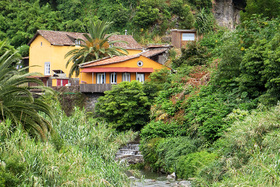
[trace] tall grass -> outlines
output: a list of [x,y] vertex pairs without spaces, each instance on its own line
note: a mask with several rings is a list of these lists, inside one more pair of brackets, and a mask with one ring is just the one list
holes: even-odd
[[204,168],[202,170],[197,178],[200,184],[215,186],[280,186],[280,154],[279,150],[280,140],[280,107],[279,105],[268,110],[259,110],[254,112],[242,121],[238,121],[234,123],[229,131],[225,133],[224,137],[217,142],[218,151],[220,155],[220,158],[211,164]]
[[96,121],[86,115],[84,111],[76,108],[72,116],[68,117],[55,105],[57,122],[53,126],[57,133],[57,136],[53,136],[50,142],[40,142],[36,141],[25,132],[19,128],[11,130],[11,126],[9,121],[0,124],[0,185],[13,186],[128,186],[129,182],[124,172],[126,168],[114,160],[115,154],[120,145],[127,143],[129,140],[134,138],[134,133],[130,131],[126,133],[117,133],[112,129],[108,128],[105,123]]

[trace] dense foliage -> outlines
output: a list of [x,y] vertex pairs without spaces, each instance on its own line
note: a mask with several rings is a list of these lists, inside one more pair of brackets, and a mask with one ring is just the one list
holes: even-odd
[[260,16],[265,17],[270,19],[274,18],[279,17],[280,13],[280,1],[278,0],[246,0],[246,7],[244,12],[242,12],[241,17],[242,20],[250,19],[253,16],[257,14],[258,15],[262,15]]
[[[197,28],[198,32],[204,34],[203,38],[197,42],[188,44],[183,50],[180,57],[173,55],[172,67],[176,69],[170,74],[166,69],[151,74],[150,80],[142,84],[135,81],[118,84],[100,98],[95,111],[99,119],[93,119],[85,114],[85,111],[76,109],[70,117],[65,116],[57,105],[52,105],[55,111],[57,122],[53,123],[53,127],[56,132],[47,143],[36,141],[19,127],[14,129],[17,119],[5,114],[5,121],[1,117],[0,128],[0,186],[33,185],[51,186],[58,185],[95,186],[125,186],[127,182],[123,167],[114,161],[115,152],[121,144],[125,143],[134,136],[131,131],[124,133],[119,131],[131,129],[140,130],[141,142],[141,151],[144,157],[146,166],[152,170],[167,173],[175,172],[178,178],[192,179],[192,185],[207,186],[279,186],[279,126],[280,120],[279,93],[280,79],[279,58],[280,50],[279,43],[280,37],[279,0],[266,1],[256,0],[247,0],[246,12],[242,13],[242,23],[233,31],[214,28],[213,18],[210,10],[212,5],[211,0],[173,0],[169,1],[159,0],[132,0],[124,1],[107,0],[101,1],[81,0],[59,1],[34,0],[30,1],[4,1],[0,2],[3,13],[0,18],[0,36],[9,38],[11,43],[17,47],[26,43],[38,28],[43,29],[74,31],[83,31],[83,25],[97,19],[110,20],[114,16],[114,23],[109,31],[129,29],[139,41],[144,43],[157,35],[165,33],[167,29],[179,26],[183,28]],[[1,88],[10,88],[6,81],[10,77],[0,73],[3,81]],[[11,95],[15,102],[20,102],[29,94],[25,89],[21,98]],[[50,119],[46,112],[36,116],[44,121]],[[3,103],[13,106],[4,92],[0,92],[5,99]],[[27,50],[26,46],[21,46],[22,55]],[[1,59],[9,61],[6,53]],[[44,98],[44,102],[52,103],[49,98]],[[16,113],[28,114],[28,110]],[[14,50],[12,46],[7,46],[6,49]],[[100,123],[99,118],[109,123]],[[32,107],[31,114],[36,110]],[[236,1],[241,4],[246,1]],[[28,97],[27,101],[34,101]],[[196,11],[194,16],[191,11]]]
[[142,138],[141,149],[147,165],[153,170],[170,173],[175,172],[179,178],[194,179],[193,184],[204,186],[219,186],[244,185],[255,186],[259,185],[270,186],[279,185],[278,169],[278,151],[274,150],[272,145],[278,131],[279,118],[276,117],[279,111],[279,106],[275,106],[279,100],[279,56],[279,18],[271,19],[256,15],[241,23],[236,30],[232,31],[221,30],[207,34],[198,42],[189,44],[182,51],[182,56],[174,60],[172,65],[177,70],[176,74],[170,75],[164,85],[164,89],[159,92],[151,109],[151,121],[142,129],[140,134]]
[[100,19],[114,22],[110,31],[115,31],[123,33],[127,29],[129,34],[133,33],[136,39],[140,40],[152,39],[157,35],[165,34],[167,30],[178,26],[182,29],[193,28],[194,18],[192,11],[204,7],[208,10],[212,8],[212,4],[211,0],[190,1],[180,0],[173,0],[169,1],[163,0],[126,0],[128,1],[110,0],[97,1],[93,0],[62,0],[52,1],[42,0],[1,0],[0,5],[1,12],[0,19],[0,38],[8,38],[13,46],[18,47],[22,45],[27,44],[34,35],[38,29],[43,30],[55,30],[64,31],[85,32],[85,25],[89,25],[90,20],[95,20]]
[[100,123],[86,115],[85,111],[76,109],[73,113],[71,117],[67,117],[62,111],[58,105],[54,104],[53,100],[49,98],[44,98],[51,104],[55,112],[56,123],[53,123],[53,127],[60,136],[53,136],[49,142],[40,142],[34,140],[20,128],[14,129],[10,119],[0,123],[0,186],[32,186],[36,185],[43,186],[61,186],[65,185],[84,186],[128,186],[128,181],[124,172],[125,167],[115,161],[115,154],[119,146],[134,138],[134,134],[130,131],[125,133],[117,133],[112,129],[108,128],[105,123]]

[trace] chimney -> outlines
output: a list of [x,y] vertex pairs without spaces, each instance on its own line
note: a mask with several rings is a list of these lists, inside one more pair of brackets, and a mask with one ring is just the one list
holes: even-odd
[[127,30],[125,30],[125,35],[127,35]]

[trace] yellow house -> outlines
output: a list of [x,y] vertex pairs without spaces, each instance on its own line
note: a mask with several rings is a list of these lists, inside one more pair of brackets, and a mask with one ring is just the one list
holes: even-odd
[[151,59],[151,57],[155,57],[156,55],[164,53],[167,49],[159,49],[143,52],[138,54],[126,56],[117,56],[110,58],[105,58],[85,63],[80,65],[80,77],[81,81],[80,90],[82,92],[103,92],[111,89],[112,84],[117,84],[124,81],[128,81],[137,80],[143,82],[147,79],[152,72],[165,68],[170,69],[162,64]]
[[[80,42],[78,39],[85,39],[82,33],[68,32],[58,31],[38,30],[37,32],[28,44],[30,45],[29,58],[29,72],[38,72],[42,74],[42,77],[40,77],[44,82],[46,86],[64,86],[69,83],[74,84],[79,84],[79,77],[74,77],[70,81],[68,76],[70,70],[71,64],[66,68],[67,59],[64,58],[65,54],[72,49],[80,47]],[[117,43],[113,45],[115,45],[127,49],[129,55],[134,55],[142,52],[142,46],[135,41],[131,35],[114,35],[109,38],[109,40],[120,40],[128,42],[126,43]]]

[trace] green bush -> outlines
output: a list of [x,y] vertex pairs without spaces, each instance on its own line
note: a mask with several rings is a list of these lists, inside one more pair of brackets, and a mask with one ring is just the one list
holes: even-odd
[[162,138],[152,138],[154,139],[146,140],[142,140],[140,146],[141,153],[143,156],[145,163],[145,165],[148,165],[152,171],[159,171],[161,166],[157,161],[158,161],[158,156],[156,151],[157,149],[158,144],[159,144],[161,140],[162,142]]
[[196,152],[201,146],[203,142],[201,139],[191,139],[188,137],[173,137],[171,138],[166,138],[159,142],[156,152],[158,156],[158,160],[157,162],[161,163],[161,168],[163,168],[166,172],[171,173],[175,171],[177,174],[177,168],[182,166],[178,166],[178,161],[181,156],[188,155],[188,154]]
[[188,2],[195,6],[197,9],[201,9],[204,8],[209,11],[210,10],[212,9],[212,1],[210,0],[188,0]]
[[191,139],[185,136],[180,137],[176,137],[172,137],[162,138],[159,137],[150,139],[142,139],[140,149],[143,156],[146,164],[154,171],[159,171],[169,173],[176,172],[178,167],[178,159],[182,156],[187,155],[196,151],[202,146],[203,142],[201,139]]
[[173,68],[176,68],[181,66],[184,64],[186,64],[190,66],[202,65],[206,65],[207,61],[207,58],[211,56],[210,55],[207,51],[207,48],[203,46],[196,42],[189,42],[186,48],[182,48],[181,51],[182,51],[182,55],[179,59],[173,60],[172,65]]
[[279,16],[280,12],[280,4],[278,0],[247,0],[246,3],[245,11],[242,11],[241,14],[241,19],[242,21],[250,19],[252,17],[257,14],[262,16],[263,17],[274,18]]
[[138,81],[134,81],[130,82],[123,82],[117,85],[113,86],[112,90],[105,92],[105,96],[100,97],[96,106],[96,112],[98,116],[103,117],[106,121],[110,123],[112,127],[116,128],[118,130],[130,130],[128,129],[140,130],[149,120],[149,110],[151,105],[149,99],[146,95],[143,90],[143,84]]
[[159,9],[154,7],[152,2],[151,4],[149,1],[150,0],[141,1],[141,2],[139,6],[137,6],[135,16],[133,17],[133,21],[135,25],[136,25],[140,28],[144,28],[145,29],[149,27],[150,26],[155,23],[159,16]]
[[237,105],[234,100],[235,100],[235,95],[231,95],[230,93],[217,92],[214,86],[210,85],[206,87],[203,87],[200,91],[198,95],[191,97],[185,105],[186,114],[184,117],[186,121],[185,123],[189,133],[193,136],[203,136],[209,142],[213,142],[218,139],[228,127],[230,125],[223,120]]
[[176,122],[166,123],[162,121],[155,121],[153,120],[145,126],[143,128],[141,131],[141,135],[140,133],[142,139],[149,139],[161,137],[162,138],[178,136],[186,135],[186,130],[184,126],[176,124]]
[[176,169],[176,173],[178,178],[181,178],[186,179],[195,177],[201,168],[211,163],[217,159],[217,154],[213,153],[210,153],[206,151],[200,151],[202,152],[197,152],[189,154],[185,156],[181,156],[178,161]]

